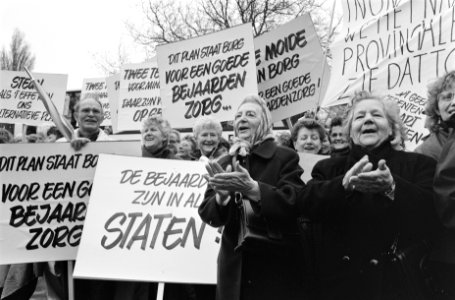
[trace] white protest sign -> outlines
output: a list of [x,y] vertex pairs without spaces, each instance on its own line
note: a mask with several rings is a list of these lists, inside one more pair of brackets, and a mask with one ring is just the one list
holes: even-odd
[[355,91],[368,90],[381,95],[387,95],[396,101],[401,109],[400,114],[405,125],[408,141],[406,145],[408,150],[413,150],[427,133],[424,127],[424,108],[427,101],[427,84],[455,68],[455,39],[453,35],[455,19],[454,7],[452,1],[362,1],[348,0],[343,2],[344,16],[344,29],[332,46],[333,64],[329,88],[321,106],[330,106],[349,102]]
[[75,259],[85,217],[87,203],[91,191],[93,178],[99,152],[117,153],[140,156],[140,142],[102,142],[90,143],[76,153],[68,143],[14,144],[0,144],[0,192],[1,196],[0,209],[0,265],[43,261]]
[[219,246],[217,242],[221,234],[215,229],[205,224],[198,215],[198,208],[203,200],[207,182],[202,176],[206,171],[203,162],[191,161],[128,157],[109,155],[100,155],[96,172],[84,230],[79,249],[74,273],[74,277],[124,280],[199,283],[216,283],[216,264]]
[[312,178],[311,174],[314,167],[317,162],[323,159],[329,158],[329,156],[309,153],[304,153],[298,152],[300,158],[299,163],[299,164],[302,168],[304,172],[301,176],[302,182],[303,180],[306,184],[309,180],[313,179]]
[[83,99],[92,95],[97,95],[102,105],[104,113],[104,117],[101,126],[111,126],[111,112],[107,89],[106,78],[102,77],[103,78],[92,78],[84,79],[82,84],[81,95],[80,99]]
[[192,127],[196,119],[205,116],[210,116],[221,122],[233,120],[234,113],[241,100],[250,94],[257,94],[257,83],[252,29],[251,24],[246,24],[203,36],[156,47],[160,75],[161,95],[163,103],[163,117],[170,121],[174,128]]
[[[41,100],[32,82],[26,72],[0,70],[0,123],[18,123],[35,126],[48,125],[54,125],[51,117]],[[58,74],[54,74],[32,73],[37,82],[39,82],[47,93],[59,112],[63,115],[63,109],[65,100],[67,80],[68,75]]]
[[[325,57],[309,13],[308,13],[254,39],[256,51],[257,79],[259,86],[259,95],[266,100],[268,107],[272,114],[273,121],[277,122],[303,112],[317,107],[323,85],[323,67],[325,67]],[[329,78],[329,69],[324,73],[326,82]]]
[[140,130],[141,126],[141,122],[149,117],[156,116],[161,116],[162,111],[161,104],[159,75],[156,58],[149,62],[137,64],[131,64],[123,65],[120,72],[120,86],[118,112],[118,131],[136,130]]
[[118,131],[118,104],[120,97],[119,99],[120,78],[120,74],[116,74],[106,78],[106,83],[109,102],[111,114],[111,124],[113,132],[113,133],[117,133]]

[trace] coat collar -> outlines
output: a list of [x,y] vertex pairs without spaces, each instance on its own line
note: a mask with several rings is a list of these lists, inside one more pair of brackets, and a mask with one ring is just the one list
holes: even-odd
[[142,145],[141,149],[142,151],[142,157],[162,158],[174,158],[171,156],[173,156],[171,152],[168,148],[164,147],[161,148],[154,152],[152,152],[148,150]]
[[385,159],[389,158],[392,152],[394,151],[389,141],[388,140],[383,143],[377,147],[371,150],[369,150],[358,145],[351,143],[351,150],[349,154],[348,164],[351,166],[361,159],[364,155],[368,155],[370,161],[373,165],[373,169],[377,168],[377,164],[380,159]]
[[272,158],[275,153],[277,149],[277,146],[273,139],[266,139],[266,140],[252,149],[252,153],[250,154],[253,154],[265,159],[269,159]]

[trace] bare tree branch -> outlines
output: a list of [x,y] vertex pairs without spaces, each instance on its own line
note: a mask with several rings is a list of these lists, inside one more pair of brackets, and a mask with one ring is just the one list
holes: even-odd
[[116,56],[114,57],[109,56],[105,53],[106,54],[94,54],[93,57],[96,66],[108,76],[115,74],[119,72],[122,65],[129,63],[129,57],[124,49],[121,44],[119,44],[117,50]]
[[[254,31],[254,35],[257,36],[269,31],[305,13],[321,12],[322,0],[234,0],[193,0],[192,6],[176,2],[157,0],[143,0],[143,7],[146,24],[136,25],[131,23],[127,25],[130,33],[137,42],[148,47],[149,51],[154,51],[157,45],[176,41],[206,34],[240,24],[251,23]],[[325,13],[313,18],[314,22],[323,45],[327,47],[325,40],[330,41],[336,31],[327,33],[330,16]]]
[[34,66],[35,60],[35,56],[31,52],[29,45],[25,42],[24,35],[20,30],[16,29],[15,30],[12,37],[10,46],[9,53],[7,49],[3,48],[0,54],[1,69],[6,70],[18,71],[22,71],[26,67],[30,70],[32,70]]

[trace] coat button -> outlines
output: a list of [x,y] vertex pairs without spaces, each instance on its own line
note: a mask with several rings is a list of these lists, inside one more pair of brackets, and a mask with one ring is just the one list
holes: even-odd
[[376,259],[371,259],[369,262],[370,265],[373,266],[377,266],[379,263],[380,262]]
[[374,258],[370,259],[370,265],[374,267],[377,267],[375,266],[379,265],[379,260],[375,259],[377,258]]

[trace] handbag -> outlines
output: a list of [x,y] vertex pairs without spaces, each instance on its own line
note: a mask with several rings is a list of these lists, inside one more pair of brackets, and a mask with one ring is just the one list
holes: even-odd
[[240,250],[249,251],[260,251],[265,249],[272,250],[279,250],[295,244],[299,236],[297,232],[293,233],[284,233],[280,230],[276,228],[272,228],[268,222],[261,216],[255,212],[249,199],[243,199],[242,193],[235,193],[235,201],[239,210],[240,225],[237,245],[235,248],[236,251]]
[[397,292],[406,299],[420,300],[431,299],[432,294],[429,285],[430,277],[428,273],[426,264],[430,250],[430,246],[427,241],[423,240],[415,243],[405,248],[401,249],[397,248],[398,238],[396,238],[389,251],[385,254],[386,260],[386,265],[394,276],[390,280],[394,281],[399,288]]

